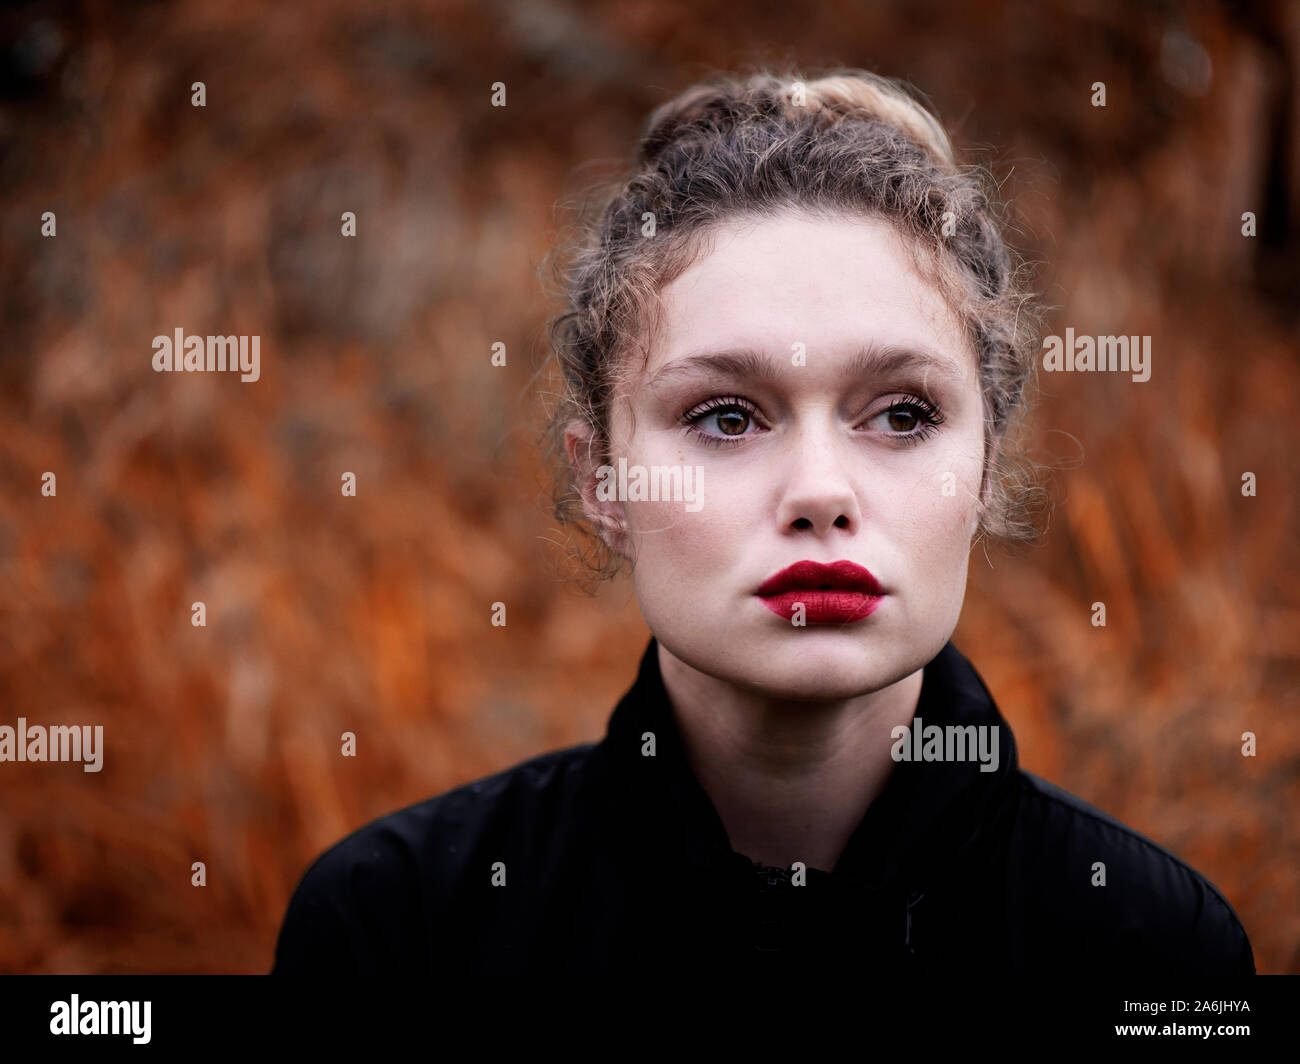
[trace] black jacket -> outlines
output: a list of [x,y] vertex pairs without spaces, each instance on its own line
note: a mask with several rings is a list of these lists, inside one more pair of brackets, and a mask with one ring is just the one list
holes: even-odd
[[[721,820],[689,767],[659,673],[656,641],[651,638],[635,682],[615,708],[604,741],[552,752],[376,820],[327,850],[306,871],[289,904],[277,944],[273,974],[554,974],[572,972],[755,974],[802,964],[878,974],[911,971],[1095,974],[1254,974],[1253,950],[1237,916],[1213,883],[1155,843],[1072,795],[1018,767],[1013,735],[979,676],[951,642],[925,667],[917,715],[926,725],[998,725],[998,770],[984,773],[977,761],[899,761],[831,872],[808,867],[803,885],[792,885],[790,870],[762,867],[732,850]],[[642,756],[647,731],[655,735],[655,756]],[[1097,861],[1104,865],[1105,885],[1093,885]]]

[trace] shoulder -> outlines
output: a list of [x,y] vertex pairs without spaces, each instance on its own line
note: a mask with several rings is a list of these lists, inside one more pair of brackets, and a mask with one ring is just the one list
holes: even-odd
[[498,832],[518,830],[519,822],[551,817],[557,806],[575,798],[593,744],[583,744],[537,756],[492,775],[475,780],[383,816],[359,828],[322,853],[309,868],[303,880],[324,885],[346,880],[363,887],[367,877],[385,868],[395,876],[437,852],[442,866],[452,868],[483,839]]
[[398,879],[429,859],[451,873],[489,838],[548,820],[567,802],[575,799],[593,744],[584,744],[544,754],[383,816],[363,826],[322,853],[304,874],[304,883],[324,887],[364,889],[372,878]]
[[1032,773],[1020,769],[1018,783],[1020,793],[1019,836],[1025,857],[1025,873],[1041,896],[1038,906],[1055,909],[1069,928],[1089,940],[1089,949],[1108,951],[1112,960],[1147,969],[1162,968],[1209,974],[1254,974],[1253,955],[1245,929],[1226,898],[1208,878],[1156,842],[1073,794]]
[[275,972],[319,970],[328,951],[330,965],[351,957],[357,970],[392,966],[366,962],[361,954],[390,951],[389,961],[410,947],[414,931],[451,905],[459,885],[476,870],[489,877],[493,861],[514,858],[522,844],[544,849],[548,833],[574,820],[565,812],[580,800],[594,743],[587,743],[544,754],[374,819],[327,848],[305,870],[290,899],[276,946]]

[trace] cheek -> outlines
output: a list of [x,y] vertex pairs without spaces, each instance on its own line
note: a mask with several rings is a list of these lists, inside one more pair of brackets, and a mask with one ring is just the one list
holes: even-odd
[[939,566],[949,573],[957,566],[965,567],[978,512],[982,456],[965,452],[959,458],[952,456],[932,467],[902,502],[903,519],[898,528],[910,555],[927,566]]
[[[695,501],[628,501],[625,511],[633,559],[633,583],[647,620],[666,625],[694,625],[701,614],[723,600],[752,555],[752,542],[756,526],[757,486],[752,478],[718,470],[717,464],[705,461],[694,464]],[[676,446],[656,448],[652,458],[684,468],[688,460]],[[723,591],[721,596],[701,595],[708,589]],[[649,449],[643,448],[637,454],[650,458]]]
[[739,543],[747,528],[753,525],[739,505],[729,505],[725,497],[720,497],[718,483],[711,486],[705,478],[698,511],[689,510],[687,501],[655,502],[628,502],[625,511],[638,567],[647,581],[659,586],[676,584],[683,593],[707,579],[713,579],[733,567],[740,552]]
[[645,621],[661,638],[668,633],[703,633],[708,627],[709,604],[720,600],[707,591],[718,586],[745,549],[732,530],[719,526],[718,509],[706,492],[702,509],[689,513],[681,503],[628,502],[626,512],[633,558],[632,579],[635,596]]
[[739,552],[738,538],[749,525],[744,508],[745,482],[722,476],[707,462],[691,462],[678,443],[659,434],[637,435],[630,440],[625,452],[629,466],[659,471],[659,500],[631,497],[623,504],[631,551],[635,559],[634,578],[649,590],[667,589],[683,597],[703,579],[714,578],[734,565]]

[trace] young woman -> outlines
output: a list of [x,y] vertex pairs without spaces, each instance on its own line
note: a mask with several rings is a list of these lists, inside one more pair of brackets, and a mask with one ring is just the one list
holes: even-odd
[[1254,973],[1251,945],[1233,909],[1205,877],[1125,825],[1018,766],[1014,736],[975,669],[950,641],[963,603],[969,553],[978,536],[1029,540],[1037,490],[1015,462],[1011,441],[1035,363],[1034,307],[1000,235],[994,198],[977,171],[959,167],[937,119],[895,83],[852,69],[805,81],[771,75],[725,77],[691,88],[650,115],[636,170],[616,192],[571,263],[569,303],[551,329],[568,392],[552,429],[567,458],[561,514],[582,517],[608,553],[607,573],[627,562],[652,639],[602,741],[550,753],[377,820],[326,851],[302,877],[280,932],[274,972],[334,973],[755,972],[804,964],[873,970]]

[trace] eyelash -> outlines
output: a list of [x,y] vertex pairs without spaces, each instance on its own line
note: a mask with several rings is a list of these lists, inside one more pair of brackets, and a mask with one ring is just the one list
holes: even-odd
[[[724,411],[740,410],[754,419],[758,413],[757,408],[750,401],[738,396],[712,398],[694,407],[681,418],[682,423],[697,440],[710,446],[727,446],[748,440],[749,435],[733,436],[719,436],[701,431],[695,426],[709,415]],[[873,418],[899,410],[913,414],[919,421],[918,427],[907,433],[891,433],[889,438],[903,445],[914,445],[933,435],[945,418],[937,406],[920,396],[908,395],[878,413]]]

